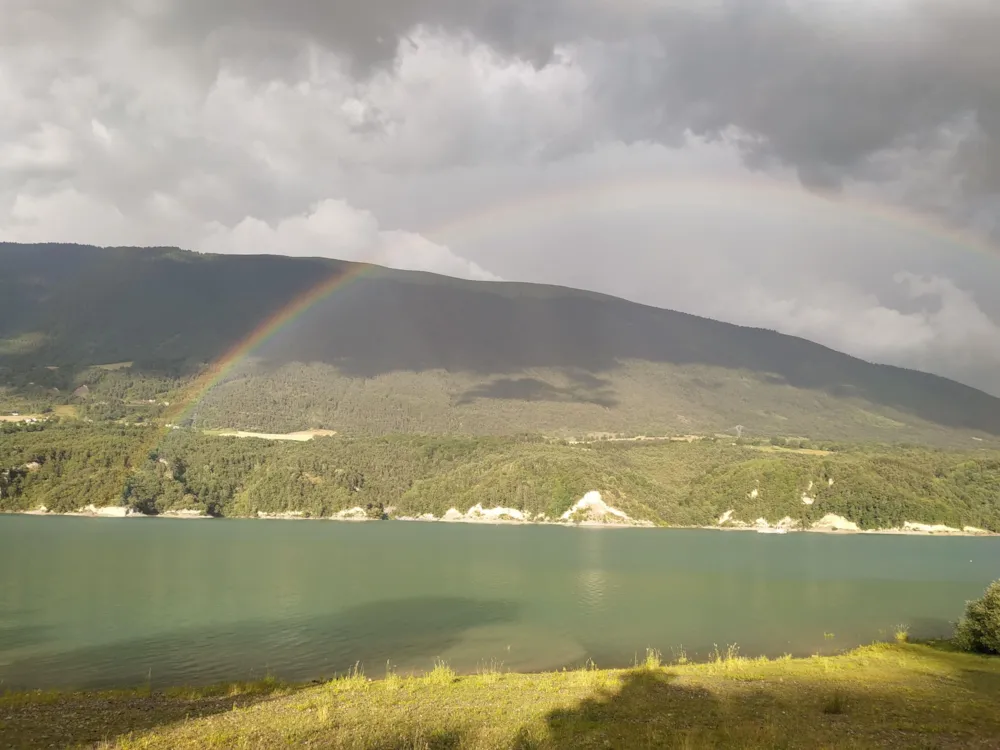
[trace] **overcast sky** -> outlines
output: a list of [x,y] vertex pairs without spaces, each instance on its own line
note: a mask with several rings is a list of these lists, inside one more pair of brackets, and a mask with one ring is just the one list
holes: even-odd
[[861,357],[948,375],[1000,395],[1000,22],[995,0],[231,0],[0,0],[0,240],[175,246],[211,252],[322,255],[477,278],[551,282],[607,292],[642,302],[800,335]]

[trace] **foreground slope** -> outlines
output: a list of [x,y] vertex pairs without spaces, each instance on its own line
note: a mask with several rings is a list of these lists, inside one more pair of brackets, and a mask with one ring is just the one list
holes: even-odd
[[405,678],[390,674],[375,683],[359,675],[309,687],[283,686],[272,681],[202,690],[143,691],[108,694],[12,694],[0,697],[0,743],[24,748],[78,745],[114,748],[286,747],[527,749],[625,748],[996,748],[1000,732],[1000,658],[967,655],[925,645],[877,644],[842,656],[762,661],[722,657],[710,664],[659,666],[655,656],[634,670],[594,670],[541,674],[504,674],[500,665],[485,666],[480,675],[459,677],[442,665],[423,678]]
[[[87,384],[79,403],[127,403],[137,389],[165,401],[173,386],[220,357],[321,282],[338,288],[272,335],[249,359],[240,360],[190,412],[195,424],[276,432],[315,428],[370,434],[405,431],[509,434],[524,431],[569,435],[600,431],[705,434],[743,426],[747,432],[845,439],[963,441],[1000,436],[1000,399],[940,377],[865,362],[799,338],[727,324],[591,293],[551,286],[466,281],[327,260],[263,256],[212,256],[178,250],[0,244],[0,373],[9,387],[5,397],[61,398]],[[91,392],[106,381],[111,383],[99,399]],[[120,363],[122,370],[87,368]]]

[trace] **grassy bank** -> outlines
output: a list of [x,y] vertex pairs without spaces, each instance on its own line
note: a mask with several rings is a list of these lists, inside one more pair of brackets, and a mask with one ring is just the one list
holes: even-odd
[[0,747],[98,746],[104,748],[264,748],[296,746],[342,748],[728,748],[1000,747],[1000,659],[959,653],[944,645],[892,644],[871,645],[840,656],[766,661],[721,657],[713,663],[661,665],[655,657],[632,670],[596,670],[535,674],[512,674],[493,668],[460,678],[443,665],[424,677],[371,680],[358,674],[320,685],[288,686],[272,681],[160,693],[142,691],[107,693],[16,693],[0,697]]

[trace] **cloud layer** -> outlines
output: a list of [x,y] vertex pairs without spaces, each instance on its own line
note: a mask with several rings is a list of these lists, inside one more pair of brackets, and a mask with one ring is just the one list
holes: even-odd
[[[1000,6],[988,0],[903,0],[874,4],[851,0],[551,0],[370,0],[366,2],[191,0],[0,0],[0,240],[173,245],[214,252],[266,252],[343,257],[480,279],[502,278],[570,284],[811,338],[862,357],[941,372],[1000,394],[1000,261],[988,243],[1000,240]],[[879,215],[924,217],[887,230]]]

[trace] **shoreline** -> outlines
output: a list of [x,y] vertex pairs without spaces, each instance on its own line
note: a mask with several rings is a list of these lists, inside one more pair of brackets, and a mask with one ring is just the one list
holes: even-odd
[[[966,531],[957,529],[949,531],[930,531],[895,528],[865,529],[843,529],[824,527],[817,527],[806,529],[788,529],[786,534],[814,533],[845,536],[850,535],[882,535],[905,536],[956,537],[998,537],[998,533],[986,531]],[[767,535],[775,534],[774,527],[770,527],[770,531],[760,532],[756,527],[694,526],[665,527],[667,528],[682,529],[693,529],[730,532],[755,532]]]
[[[432,523],[507,526],[547,526],[582,529],[628,529],[691,530],[774,534],[774,527],[767,527],[762,533],[760,528],[753,526],[726,526],[712,525],[690,526],[659,526],[651,522],[623,523],[608,523],[596,521],[567,522],[551,521],[531,521],[491,518],[442,518],[398,517],[384,520],[412,523]],[[325,521],[355,523],[379,522],[379,519],[351,517],[310,517],[294,514],[281,514],[261,516],[212,516],[201,514],[177,512],[152,515],[137,513],[104,513],[80,511],[60,512],[31,510],[27,511],[0,511],[0,515],[23,515],[39,517],[67,517],[104,519],[223,520],[300,521]],[[864,529],[851,529],[824,527],[816,527],[807,529],[786,529],[786,534],[813,533],[835,535],[872,535],[938,537],[998,537],[1000,534],[985,530],[969,531],[957,529],[947,530],[927,530],[896,528]]]

